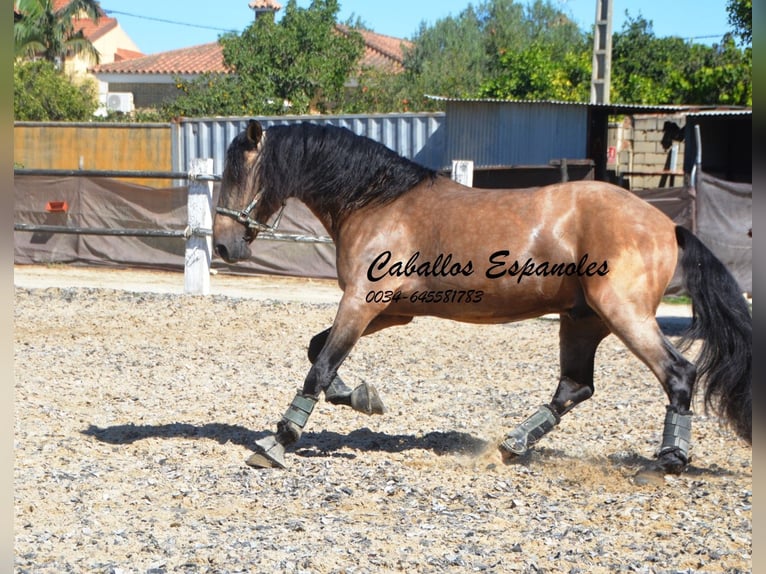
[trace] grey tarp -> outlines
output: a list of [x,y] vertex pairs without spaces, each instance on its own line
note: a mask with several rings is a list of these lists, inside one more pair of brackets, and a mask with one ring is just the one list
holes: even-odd
[[[15,223],[64,225],[93,228],[134,228],[183,230],[186,226],[187,187],[157,189],[105,178],[30,176],[15,176]],[[702,173],[696,192],[696,225],[693,190],[686,188],[667,188],[636,191],[637,195],[663,211],[677,223],[696,231],[713,252],[731,269],[744,291],[751,292],[752,239],[749,234],[751,229],[752,185],[725,183]],[[16,231],[15,236],[15,263],[65,263],[89,265],[121,265],[182,270],[184,265],[184,240],[180,238],[160,238],[77,235]],[[334,245],[330,244],[259,240],[252,245],[253,258],[234,266],[228,266],[218,257],[213,258],[213,268],[239,273],[256,273],[325,278],[336,278]],[[289,200],[279,231],[308,236],[326,236],[327,232],[303,203]],[[45,204],[51,201],[67,201],[68,213],[48,213]],[[677,276],[669,287],[668,293],[679,293],[680,287]]]
[[675,187],[671,188],[663,188],[636,190],[633,193],[648,202],[662,211],[676,223],[689,229],[693,229],[693,198],[688,188],[684,187]]
[[[14,223],[57,225],[86,228],[184,230],[187,224],[187,187],[158,189],[107,178],[59,177],[25,175],[15,177]],[[127,266],[183,270],[185,246],[184,238],[134,237],[87,235],[16,231],[14,235],[14,261],[19,264],[50,263],[114,266]],[[332,244],[258,240],[253,245],[253,258],[235,266],[230,266],[215,256],[211,266],[236,272],[335,278],[335,250]],[[287,205],[279,232],[311,236],[327,236],[326,230],[303,204],[290,200]],[[67,202],[68,212],[47,212],[47,202]]]
[[[697,235],[726,266],[738,282],[743,293],[752,293],[752,184],[734,183],[721,180],[700,171],[696,188],[664,188],[633,191],[640,197],[661,210],[678,224],[694,231]],[[668,294],[682,293],[680,277],[677,272],[668,289]]]
[[696,233],[700,238],[726,265],[738,281],[743,292],[752,293],[752,183],[734,183],[718,179],[705,173],[700,173],[696,186],[697,193],[696,208]]

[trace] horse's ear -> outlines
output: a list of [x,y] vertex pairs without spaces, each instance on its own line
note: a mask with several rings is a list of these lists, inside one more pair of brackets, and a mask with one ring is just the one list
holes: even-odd
[[246,131],[246,134],[249,141],[256,145],[258,144],[261,138],[263,131],[261,124],[257,120],[251,119],[248,123]]

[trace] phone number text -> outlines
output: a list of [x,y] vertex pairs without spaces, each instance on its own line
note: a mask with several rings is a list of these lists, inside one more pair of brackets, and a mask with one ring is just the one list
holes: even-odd
[[480,303],[485,292],[481,290],[456,290],[448,289],[441,290],[415,291],[408,295],[403,293],[399,290],[372,290],[367,293],[365,299],[366,303],[400,303],[404,302],[428,304],[429,303]]

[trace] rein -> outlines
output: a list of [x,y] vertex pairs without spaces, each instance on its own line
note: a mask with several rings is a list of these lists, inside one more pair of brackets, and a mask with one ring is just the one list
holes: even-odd
[[262,223],[254,219],[250,216],[251,212],[255,209],[262,194],[257,194],[249,204],[243,210],[238,211],[222,207],[216,207],[216,212],[227,216],[231,217],[244,226],[248,231],[253,230],[257,232],[274,232],[279,225],[286,206],[286,202],[283,203],[273,224]]

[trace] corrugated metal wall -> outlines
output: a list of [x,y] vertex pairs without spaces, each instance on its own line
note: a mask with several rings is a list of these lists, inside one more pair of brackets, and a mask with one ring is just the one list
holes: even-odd
[[[347,128],[359,135],[368,137],[385,145],[403,156],[435,169],[440,169],[450,162],[445,162],[444,113],[432,113],[420,114],[404,113],[398,114],[320,116],[286,116],[257,118],[267,130],[271,126],[310,121],[321,125],[329,124]],[[233,138],[245,128],[249,118],[218,117],[212,118],[182,119],[173,129],[173,170],[186,172],[191,159],[212,157],[214,161],[214,173],[222,173],[226,149]]]
[[[552,160],[586,158],[588,106],[517,102],[447,101],[447,113],[421,113],[321,116],[284,116],[259,118],[265,127],[304,121],[341,126],[382,143],[399,154],[432,168],[450,170],[452,159],[473,160],[476,167],[547,165]],[[222,174],[226,149],[233,138],[244,129],[249,117],[187,118],[171,124],[42,123],[17,121],[14,128],[15,162],[25,168],[129,170],[156,171],[187,171],[192,158],[214,158],[214,174]],[[169,180],[146,184],[158,187],[170,186]]]
[[587,136],[588,108],[584,105],[566,105],[558,104],[491,101],[447,101],[447,111],[449,130],[447,134],[446,154],[450,159],[472,160],[476,167],[547,165],[553,159],[587,159]]
[[[157,171],[171,171],[172,167],[171,123],[143,123],[27,122],[15,122],[14,127],[14,165],[29,169],[78,169],[101,170]],[[136,180],[132,182],[157,187],[169,186],[169,180]]]

